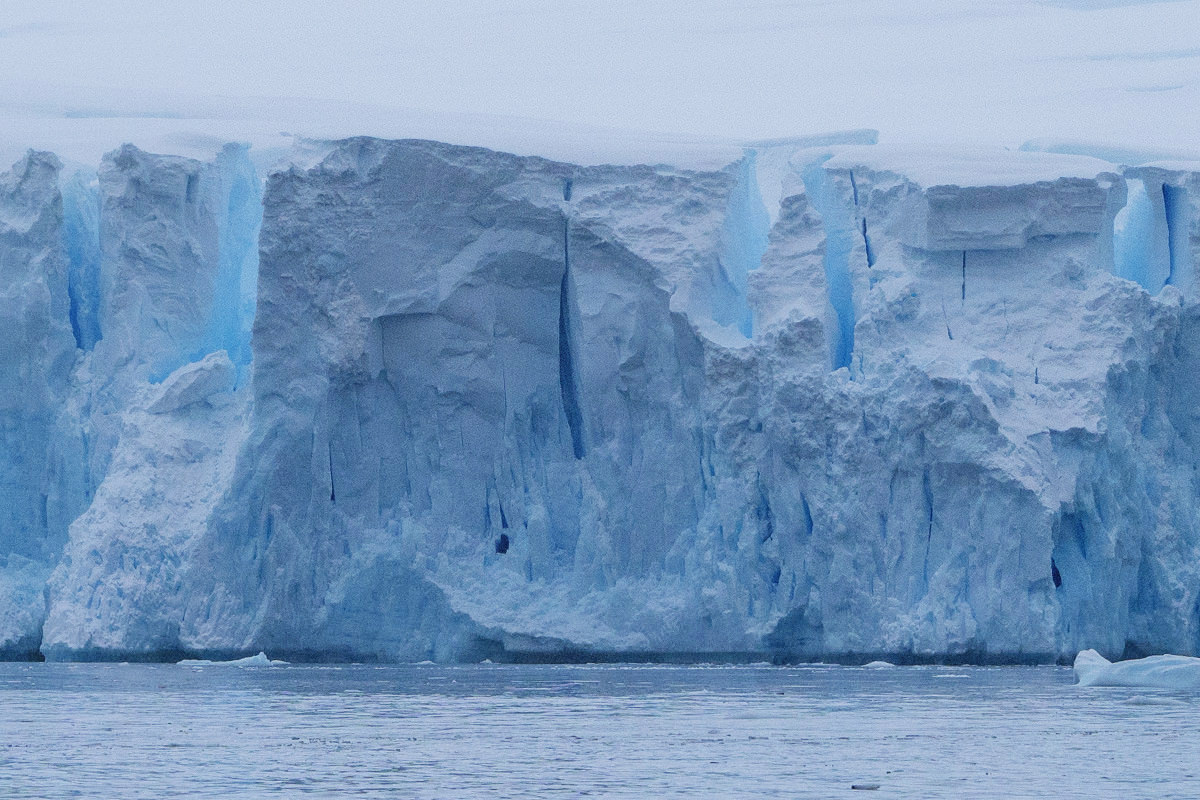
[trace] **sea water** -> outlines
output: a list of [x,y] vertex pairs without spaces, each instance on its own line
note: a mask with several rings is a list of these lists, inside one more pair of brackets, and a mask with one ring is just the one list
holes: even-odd
[[938,667],[559,665],[332,665],[220,666],[0,663],[0,798],[256,798],[265,797],[470,798],[474,797],[1035,798],[1064,795],[1109,798],[1200,798],[1200,693],[1077,687],[1070,670],[1056,667]]

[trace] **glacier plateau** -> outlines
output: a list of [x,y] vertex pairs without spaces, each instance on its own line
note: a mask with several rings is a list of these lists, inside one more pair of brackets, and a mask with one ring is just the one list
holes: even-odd
[[211,162],[116,149],[94,174],[64,174],[54,156],[33,152],[0,179],[0,314],[9,323],[2,393],[5,450],[0,455],[0,654],[67,659],[228,658],[265,651],[290,660],[721,658],[1054,661],[1092,647],[1104,654],[1200,653],[1199,332],[1194,266],[1200,246],[1200,164],[1162,162],[1123,167],[1094,158],[1042,152],[881,146],[861,134],[753,143],[725,167],[576,164],[431,141],[360,138],[306,144],[259,183],[245,147],[228,146]]

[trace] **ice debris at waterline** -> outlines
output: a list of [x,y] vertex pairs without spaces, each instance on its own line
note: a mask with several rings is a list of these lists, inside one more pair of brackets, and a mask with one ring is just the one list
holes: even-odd
[[1085,650],[1078,654],[1074,663],[1074,670],[1079,686],[1137,687],[1188,690],[1200,690],[1200,658],[1176,655],[1158,655],[1139,659],[1111,662],[1094,650]]
[[181,666],[268,666],[285,665],[290,662],[282,660],[272,660],[263,651],[255,655],[226,661],[199,659],[185,659],[176,663]]
[[725,166],[588,166],[426,141],[361,139],[306,145],[259,184],[244,148],[228,146],[212,164],[124,147],[106,156],[94,179],[65,178],[54,155],[33,152],[0,177],[0,314],[8,342],[0,354],[0,654],[61,660],[260,650],[350,660],[578,659],[623,657],[1048,661],[1091,647],[1196,653],[1200,645],[1200,451],[1200,315],[1193,272],[1200,239],[1200,164],[1149,164],[1127,169],[1092,158],[1048,153],[875,147],[861,134],[758,144]]

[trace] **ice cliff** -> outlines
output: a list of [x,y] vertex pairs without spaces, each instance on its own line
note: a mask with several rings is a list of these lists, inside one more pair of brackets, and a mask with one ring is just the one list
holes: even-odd
[[574,164],[425,141],[357,139],[308,146],[259,184],[244,148],[229,146],[211,163],[120,148],[93,174],[63,174],[52,155],[32,153],[0,179],[0,314],[8,325],[1,384],[0,654],[60,659],[225,657],[266,651],[291,658],[420,659],[658,657],[897,658],[1008,661],[1062,660],[1089,646],[1109,655],[1200,651],[1200,412],[1200,332],[1194,270],[1200,243],[1200,165],[1161,163],[1124,168],[1096,159],[1036,152],[923,150],[865,145],[861,136],[759,143],[725,168]]

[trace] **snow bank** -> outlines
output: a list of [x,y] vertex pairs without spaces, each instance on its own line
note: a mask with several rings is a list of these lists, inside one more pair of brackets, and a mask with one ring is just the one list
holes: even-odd
[[1073,665],[1078,684],[1082,686],[1137,687],[1189,690],[1200,690],[1200,658],[1176,655],[1160,655],[1139,659],[1110,662],[1093,649],[1080,651]]

